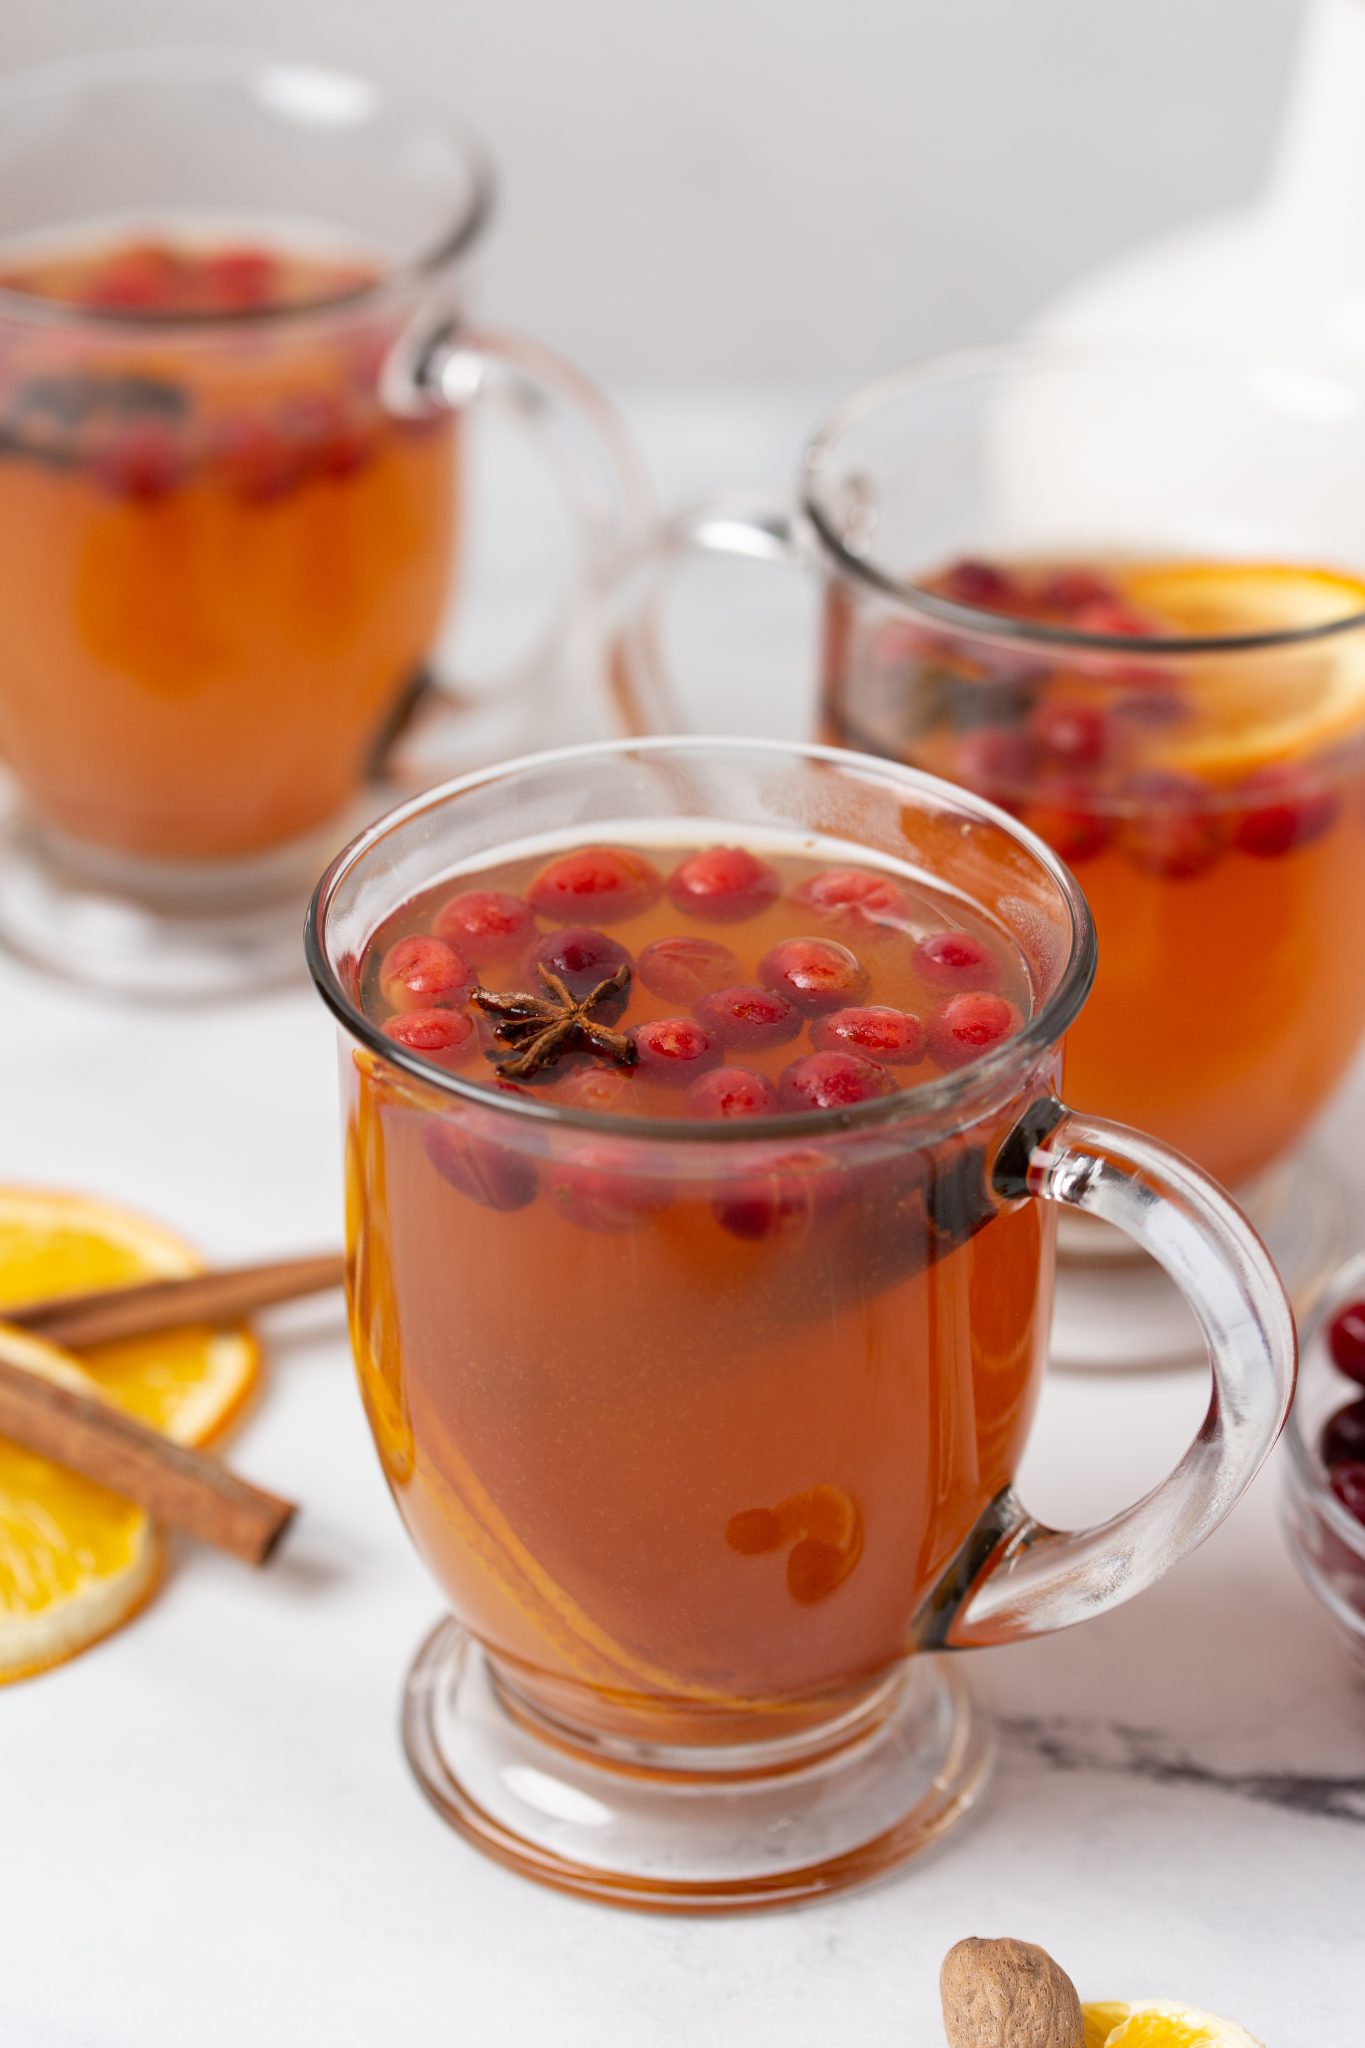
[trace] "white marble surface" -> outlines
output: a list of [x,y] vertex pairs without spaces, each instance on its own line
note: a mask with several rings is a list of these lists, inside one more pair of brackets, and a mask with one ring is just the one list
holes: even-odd
[[[6,1692],[0,1707],[0,2043],[18,2048],[218,2048],[447,2042],[566,2048],[925,2048],[939,2042],[935,1980],[941,1953],[961,1934],[1012,1932],[1052,1947],[1089,1996],[1174,1995],[1239,2017],[1272,2048],[1331,2048],[1357,2040],[1365,1938],[1359,1913],[1365,1841],[1365,1689],[1292,1572],[1278,1529],[1279,1479],[1273,1468],[1215,1540],[1139,1603],[1070,1636],[975,1661],[972,1675],[1006,1724],[1001,1769],[978,1821],[936,1858],[871,1892],[786,1915],[695,1924],[617,1914],[545,1893],[484,1862],[433,1818],[406,1774],[394,1727],[400,1676],[437,1603],[388,1503],[354,1394],[338,1312],[314,1307],[275,1319],[270,1390],[233,1447],[241,1470],[307,1504],[284,1556],[261,1576],[203,1553],[183,1554],[164,1593],[137,1624],[67,1668]],[[0,963],[0,1059],[5,1073],[2,1176],[99,1188],[176,1221],[218,1259],[327,1244],[340,1229],[332,1029],[305,988],[207,1013],[100,1005]],[[1024,1478],[1032,1504],[1053,1519],[1087,1519],[1137,1493],[1169,1464],[1203,1409],[1200,1375],[1051,1380]],[[781,474],[810,403],[696,407],[655,400],[634,410],[669,495],[732,476]],[[1365,1220],[1358,1095],[1332,1133]],[[1354,1821],[1303,1810],[1322,1779],[1354,1780]]]

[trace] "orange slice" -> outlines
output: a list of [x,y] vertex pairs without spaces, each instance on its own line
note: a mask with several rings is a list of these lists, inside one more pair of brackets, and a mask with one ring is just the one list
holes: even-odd
[[[1182,664],[1180,682],[1192,715],[1162,751],[1163,765],[1214,779],[1236,779],[1274,763],[1294,760],[1350,739],[1365,739],[1365,628],[1271,651],[1211,655]],[[1206,638],[1297,632],[1365,614],[1365,582],[1335,572],[1291,565],[1187,562],[1131,568],[1123,576],[1124,597],[1181,637]]]
[[1262,2048],[1242,2027],[1191,2007],[1168,2002],[1150,2001],[1137,2004],[1114,2003],[1088,2004],[1083,2007],[1086,2048]]
[[[138,1214],[94,1198],[43,1189],[0,1186],[0,1314],[29,1301],[199,1271],[203,1262],[182,1239]],[[244,1327],[220,1331],[189,1327],[91,1348],[79,1361],[109,1399],[145,1423],[180,1442],[199,1445],[219,1434],[250,1394],[259,1374],[259,1351],[254,1339]]]
[[[67,1659],[110,1633],[142,1606],[156,1586],[161,1546],[144,1511],[23,1447],[0,1438],[0,1684],[34,1674]],[[7,1333],[6,1354],[31,1371],[103,1399],[99,1384],[65,1354],[18,1331]]]

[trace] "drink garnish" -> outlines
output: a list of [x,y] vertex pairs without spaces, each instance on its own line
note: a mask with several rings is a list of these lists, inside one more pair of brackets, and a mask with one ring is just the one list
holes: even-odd
[[593,1016],[594,1008],[628,989],[632,970],[622,964],[580,998],[576,998],[560,975],[540,961],[536,969],[549,994],[492,991],[480,986],[472,991],[468,1001],[486,1016],[497,1020],[493,1025],[493,1036],[508,1052],[506,1057],[491,1049],[487,1055],[501,1074],[514,1079],[530,1079],[570,1051],[585,1051],[631,1067],[639,1057],[635,1042],[625,1033],[616,1031]]

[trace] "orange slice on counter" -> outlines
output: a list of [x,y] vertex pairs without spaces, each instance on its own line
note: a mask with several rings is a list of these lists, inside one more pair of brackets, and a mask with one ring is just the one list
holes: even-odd
[[[1237,779],[1275,763],[1296,760],[1352,739],[1365,741],[1365,627],[1344,633],[1270,652],[1213,654],[1180,665],[1180,688],[1189,706],[1190,717],[1162,748],[1163,765],[1216,780]],[[1295,632],[1365,615],[1365,582],[1336,572],[1282,564],[1209,563],[1196,561],[1134,567],[1122,575],[1123,596],[1134,606],[1157,617],[1171,635],[1193,639]]]
[[[0,1684],[35,1674],[69,1658],[115,1630],[145,1603],[157,1584],[161,1545],[145,1511],[41,1456],[0,1437]],[[8,1332],[5,1355],[46,1378],[99,1398],[108,1398],[96,1380],[67,1355],[23,1333]]]
[[[201,1271],[203,1262],[181,1238],[137,1213],[95,1198],[38,1188],[0,1187],[0,1314],[30,1301]],[[221,1330],[191,1326],[95,1347],[81,1353],[80,1365],[113,1403],[178,1442],[199,1446],[217,1436],[247,1400],[259,1376],[259,1346],[244,1327]]]
[[1086,2048],[1262,2048],[1241,2026],[1193,2008],[1169,2002],[1150,2001],[1137,2004],[1117,2003],[1088,2004],[1083,2007]]

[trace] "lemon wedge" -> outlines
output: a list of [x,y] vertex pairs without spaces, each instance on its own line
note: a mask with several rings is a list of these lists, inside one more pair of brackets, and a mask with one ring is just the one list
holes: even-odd
[[[1365,741],[1365,623],[1360,629],[1269,650],[1214,653],[1179,663],[1179,682],[1190,715],[1162,752],[1165,765],[1216,780],[1238,778],[1275,763],[1295,760],[1352,739]],[[1194,562],[1134,567],[1121,578],[1125,599],[1159,619],[1169,635],[1193,639],[1303,632],[1365,615],[1365,582],[1331,571],[1273,563]]]
[[1263,2048],[1244,2029],[1233,2023],[1188,2006],[1169,2002],[1149,2001],[1135,2004],[1121,2003],[1086,2004],[1083,2008],[1086,2048]]
[[[161,1545],[147,1515],[139,1508],[21,1446],[0,1437],[0,1684],[35,1674],[76,1654],[113,1631],[144,1604],[156,1586]],[[26,1369],[100,1399],[100,1385],[63,1353],[18,1331],[6,1332],[6,1356]]]
[[[0,1186],[0,1313],[30,1301],[200,1271],[203,1262],[182,1239],[141,1215],[95,1198],[44,1189]],[[81,1365],[114,1404],[176,1441],[199,1446],[219,1434],[249,1396],[259,1374],[258,1346],[245,1328],[216,1331],[199,1326],[94,1347],[82,1354]]]

